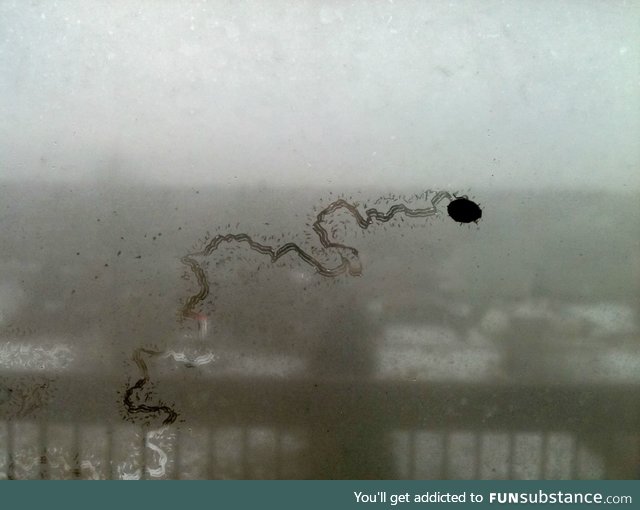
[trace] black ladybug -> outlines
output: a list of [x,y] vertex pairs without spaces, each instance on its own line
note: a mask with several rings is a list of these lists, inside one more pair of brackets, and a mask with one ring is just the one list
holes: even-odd
[[466,223],[477,222],[482,216],[482,211],[478,204],[462,196],[461,198],[457,198],[451,201],[447,207],[448,215],[455,221],[462,223]]

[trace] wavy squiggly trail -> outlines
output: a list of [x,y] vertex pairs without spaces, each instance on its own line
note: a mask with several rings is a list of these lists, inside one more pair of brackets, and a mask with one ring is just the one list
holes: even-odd
[[[356,206],[342,199],[336,200],[318,213],[312,227],[324,250],[336,250],[341,261],[336,267],[327,267],[321,261],[292,242],[276,247],[259,243],[246,233],[218,235],[209,240],[201,250],[189,253],[181,258],[181,262],[191,271],[199,285],[198,291],[186,300],[180,312],[181,319],[198,319],[198,313],[194,310],[210,295],[210,284],[205,270],[196,259],[210,256],[224,243],[245,243],[251,250],[269,257],[273,264],[288,253],[294,253],[304,262],[315,269],[319,275],[331,278],[347,273],[352,276],[361,276],[362,268],[357,248],[330,240],[329,234],[323,225],[328,217],[341,209],[346,210],[355,220],[358,227],[365,230],[375,222],[386,223],[399,214],[412,218],[424,218],[434,216],[439,212],[438,204],[446,199],[450,200],[454,198],[449,192],[428,190],[421,195],[416,195],[416,199],[423,198],[427,201],[431,193],[430,207],[412,209],[403,203],[392,205],[386,213],[370,207],[362,214]],[[133,394],[142,391],[149,381],[149,372],[142,356],[156,357],[164,354],[163,352],[140,348],[135,350],[133,358],[142,376],[131,386],[127,388],[124,394],[124,406],[129,415],[145,414],[166,415],[163,424],[172,424],[179,416],[175,410],[161,402],[154,405],[134,402]]]
[[148,383],[150,379],[148,368],[143,358],[143,354],[153,358],[165,354],[161,351],[156,351],[143,348],[139,348],[134,351],[133,359],[142,375],[134,384],[126,389],[124,394],[123,401],[126,410],[129,415],[136,415],[140,414],[147,415],[157,415],[162,413],[166,415],[163,424],[166,425],[173,423],[177,419],[178,415],[172,408],[162,402],[152,405],[138,402],[140,401],[134,401],[134,394],[141,392]]
[[[334,277],[347,273],[353,276],[360,276],[362,272],[358,249],[331,240],[323,224],[328,216],[340,209],[345,209],[352,215],[361,229],[365,230],[376,221],[380,223],[386,223],[399,213],[411,218],[428,217],[438,213],[437,204],[445,199],[452,199],[451,193],[439,191],[431,199],[431,207],[411,209],[402,203],[393,205],[385,214],[374,208],[367,209],[364,217],[356,207],[342,199],[334,201],[318,214],[312,227],[324,249],[337,249],[341,260],[340,264],[332,268],[327,267],[318,259],[306,252],[295,243],[287,243],[277,248],[259,243],[246,234],[235,234],[217,235],[208,242],[202,250],[190,253],[181,258],[181,262],[191,270],[199,285],[199,290],[186,301],[181,311],[182,318],[196,318],[195,308],[208,297],[210,290],[209,282],[205,271],[195,257],[208,257],[223,243],[235,242],[247,244],[251,250],[269,256],[272,263],[291,252],[295,253],[301,260],[315,269],[319,275],[326,277]],[[344,256],[345,251],[353,256],[352,260]],[[427,190],[425,197],[431,192]]]

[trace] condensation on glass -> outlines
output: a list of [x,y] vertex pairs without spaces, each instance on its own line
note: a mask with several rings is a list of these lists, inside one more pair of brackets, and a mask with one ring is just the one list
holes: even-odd
[[428,2],[254,2],[241,7],[215,1],[140,2],[117,5],[95,17],[96,2],[13,2],[0,5],[0,119],[0,479],[326,478],[493,479],[637,478],[640,474],[639,201],[638,7],[623,4]]

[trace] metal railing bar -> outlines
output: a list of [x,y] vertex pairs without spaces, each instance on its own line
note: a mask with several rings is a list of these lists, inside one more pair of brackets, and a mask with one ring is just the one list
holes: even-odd
[[417,448],[416,443],[416,436],[417,432],[414,430],[408,430],[408,439],[407,472],[407,478],[411,480],[416,479],[416,452]]
[[208,443],[207,448],[208,453],[207,458],[207,478],[211,480],[211,479],[215,479],[217,469],[216,454],[215,450],[216,448],[216,428],[212,428],[208,430],[207,439]]
[[7,477],[10,481],[15,479],[15,451],[14,430],[14,425],[12,421],[7,421],[7,453],[8,451],[7,460]]
[[274,460],[275,464],[275,468],[274,479],[282,479],[282,465],[283,461],[282,442],[282,430],[278,428],[275,431]]
[[250,469],[249,458],[249,430],[246,426],[242,428],[241,443],[241,463],[242,475],[245,479],[248,477]]
[[540,456],[538,468],[538,478],[543,480],[547,478],[548,474],[548,470],[547,468],[548,464],[549,442],[549,434],[544,430],[541,434]]
[[45,422],[41,422],[39,427],[38,434],[39,448],[40,456],[39,460],[40,466],[40,478],[44,480],[49,479],[48,461],[48,457],[47,440],[48,436],[47,423]]
[[450,435],[448,431],[443,432],[442,444],[441,461],[441,466],[440,470],[441,474],[441,478],[445,480],[449,478],[449,467]]
[[512,432],[509,436],[507,462],[507,479],[511,480],[515,479],[515,462],[516,434]]
[[473,476],[475,480],[480,479],[481,474],[482,439],[483,435],[482,432],[475,432],[473,435],[473,456],[474,460],[473,471]]

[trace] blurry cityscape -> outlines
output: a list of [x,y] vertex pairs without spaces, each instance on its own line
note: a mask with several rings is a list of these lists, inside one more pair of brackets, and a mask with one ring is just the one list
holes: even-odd
[[[241,187],[153,187],[108,180],[84,184],[3,182],[0,191],[0,478],[637,478],[640,474],[640,207],[632,194],[568,190],[448,190],[467,194],[481,205],[484,217],[476,224],[460,225],[447,216],[444,202],[437,217],[397,219],[362,231],[349,216],[336,214],[330,235],[359,251],[363,275],[322,278],[293,254],[271,264],[269,258],[232,243],[202,260],[212,288],[198,310],[199,320],[180,320],[179,309],[199,287],[180,259],[218,233],[247,233],[277,247],[292,241],[337,266],[337,255],[321,248],[311,226],[319,210],[340,196],[359,207],[386,210],[395,203],[410,203],[417,190]],[[124,393],[142,376],[132,354],[140,348],[159,353],[146,359],[150,380],[136,398],[169,406],[179,415],[175,422],[164,426],[162,413],[131,413],[123,403]]]

